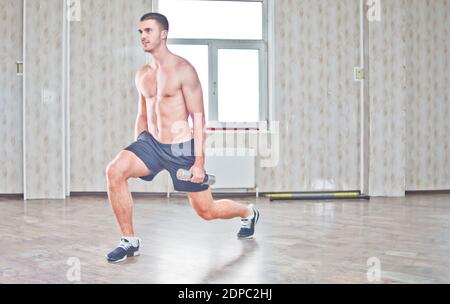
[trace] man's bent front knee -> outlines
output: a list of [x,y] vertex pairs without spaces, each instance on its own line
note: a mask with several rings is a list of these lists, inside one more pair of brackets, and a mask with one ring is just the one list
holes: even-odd
[[109,187],[113,187],[117,185],[119,183],[127,180],[127,179],[124,174],[118,167],[115,163],[112,163],[107,166],[106,173],[107,178]]

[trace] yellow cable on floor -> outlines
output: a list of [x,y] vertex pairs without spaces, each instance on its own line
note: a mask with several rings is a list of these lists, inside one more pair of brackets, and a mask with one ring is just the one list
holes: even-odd
[[300,196],[298,197],[311,195],[314,196],[325,196],[344,197],[356,197],[360,196],[360,193],[356,192],[343,192],[341,193],[313,193],[293,194],[288,194],[290,193],[282,194],[269,194],[265,197],[272,198],[281,198],[279,199],[288,198],[292,198],[296,196]]

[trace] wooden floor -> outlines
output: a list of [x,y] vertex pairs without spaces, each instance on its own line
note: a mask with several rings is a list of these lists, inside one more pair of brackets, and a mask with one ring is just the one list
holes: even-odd
[[262,213],[255,240],[238,241],[235,236],[240,224],[238,220],[206,222],[197,217],[184,198],[171,198],[143,197],[135,198],[135,223],[137,232],[144,242],[140,256],[120,265],[111,265],[105,262],[105,255],[117,245],[120,237],[106,197],[96,196],[71,198],[64,201],[27,201],[0,197],[0,238],[2,242],[0,254],[0,283],[72,283],[77,273],[70,262],[80,261],[80,283],[314,283],[369,283],[368,279],[376,279],[376,265],[379,260],[381,273],[380,283],[450,283],[450,194],[414,195],[399,199],[374,198],[370,201],[306,202],[270,202],[265,199],[243,198],[245,203],[255,203]]

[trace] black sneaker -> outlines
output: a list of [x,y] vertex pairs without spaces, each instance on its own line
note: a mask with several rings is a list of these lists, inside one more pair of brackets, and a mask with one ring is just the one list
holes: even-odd
[[107,255],[107,261],[110,263],[119,263],[124,261],[129,257],[139,256],[140,240],[138,240],[138,245],[139,246],[135,247],[127,240],[128,239],[122,238],[120,243],[116,249]]
[[238,239],[252,239],[255,232],[255,227],[258,222],[259,218],[260,217],[259,212],[254,206],[255,205],[250,205],[250,207],[253,211],[253,216],[251,219],[245,218],[247,219],[241,219],[241,228],[237,235]]

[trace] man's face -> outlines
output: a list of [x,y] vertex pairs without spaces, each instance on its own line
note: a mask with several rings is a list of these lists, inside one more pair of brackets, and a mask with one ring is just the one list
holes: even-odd
[[139,31],[142,44],[145,52],[151,52],[155,49],[159,47],[163,41],[167,40],[167,31],[162,30],[158,22],[154,20],[148,20],[141,22]]

